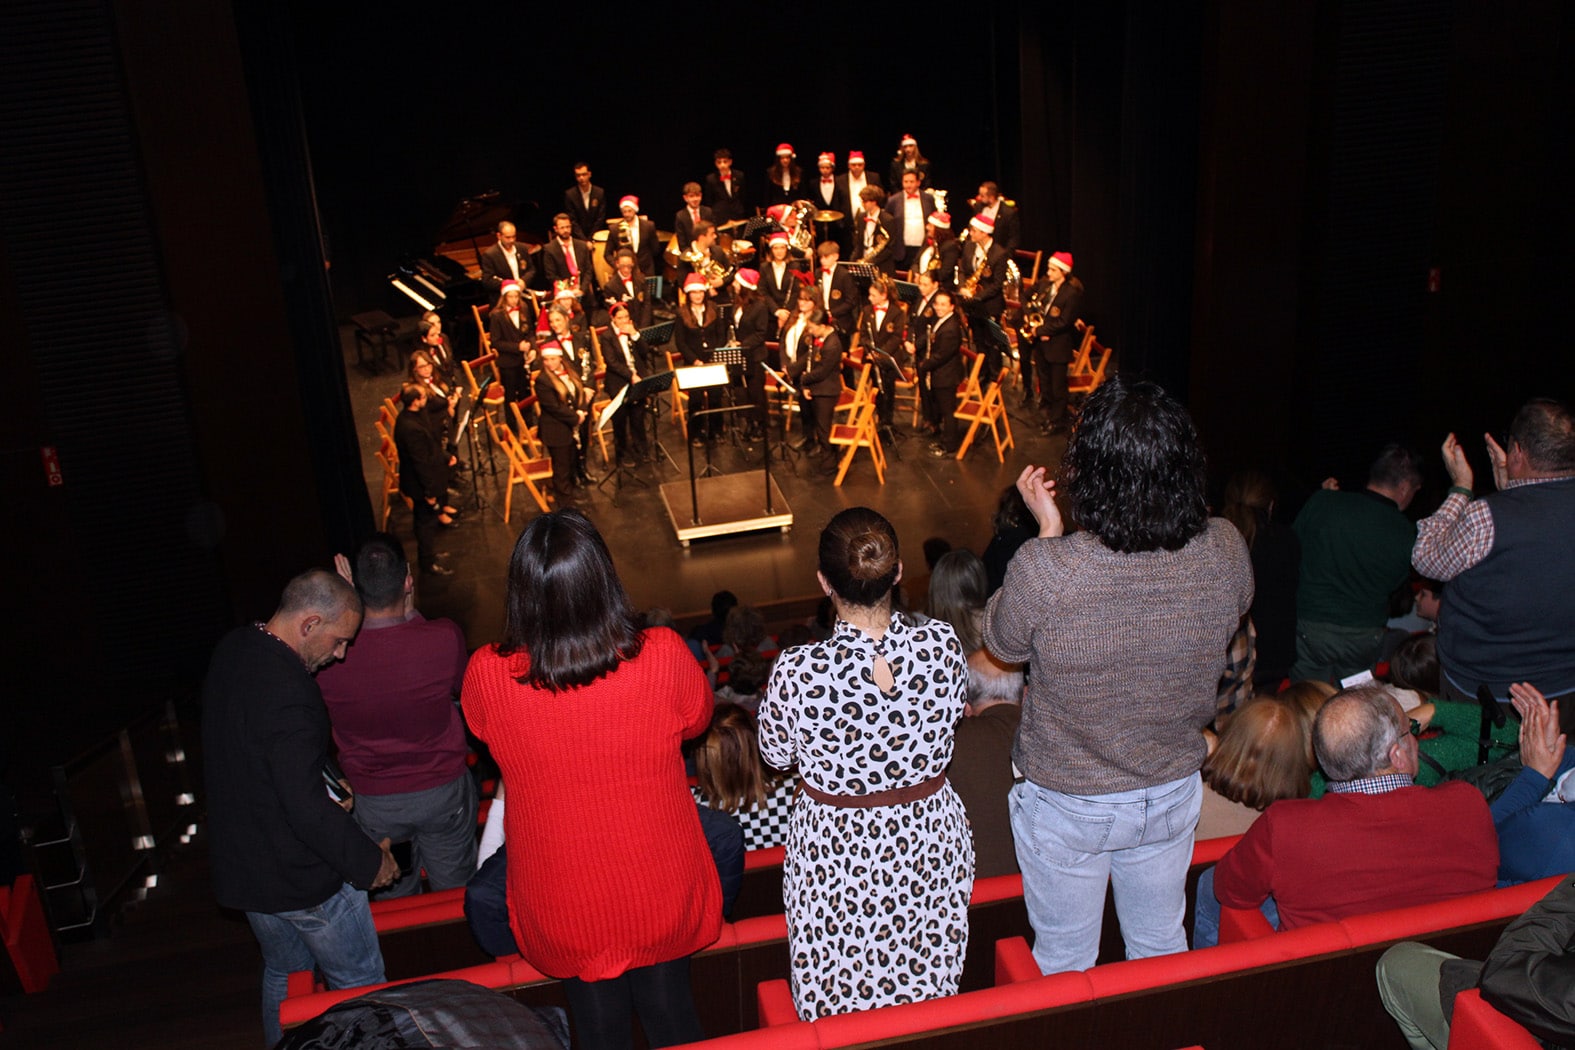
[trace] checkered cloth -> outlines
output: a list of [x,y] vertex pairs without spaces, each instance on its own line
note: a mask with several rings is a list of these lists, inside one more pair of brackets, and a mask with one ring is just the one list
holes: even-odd
[[[738,811],[731,814],[739,820],[744,833],[746,851],[784,845],[787,837],[789,818],[798,781],[796,777],[788,777],[769,793],[759,808]],[[704,805],[710,805],[697,787],[691,787],[691,791],[697,802]]]

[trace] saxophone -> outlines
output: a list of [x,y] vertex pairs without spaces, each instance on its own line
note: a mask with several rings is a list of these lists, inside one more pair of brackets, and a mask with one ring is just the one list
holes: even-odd
[[1034,341],[1046,320],[1046,308],[1048,300],[1043,293],[1052,287],[1047,279],[1037,286],[1028,302],[1023,305],[1021,325],[1017,328],[1020,341]]
[[[991,276],[992,270],[987,255],[985,259],[967,278],[957,282],[958,294],[965,299],[974,299],[979,282]],[[960,262],[957,270],[960,270]]]
[[859,261],[866,262],[882,253],[891,237],[884,225],[877,220],[875,234],[871,244]]

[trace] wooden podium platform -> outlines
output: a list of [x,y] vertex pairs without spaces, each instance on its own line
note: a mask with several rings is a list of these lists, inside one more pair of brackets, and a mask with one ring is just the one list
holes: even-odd
[[682,479],[664,483],[660,487],[661,495],[678,540],[685,549],[695,539],[775,528],[786,534],[794,524],[792,512],[774,477],[770,477],[771,513],[766,512],[766,487],[760,469],[730,475],[700,478],[695,483],[700,521],[695,520],[689,479]]

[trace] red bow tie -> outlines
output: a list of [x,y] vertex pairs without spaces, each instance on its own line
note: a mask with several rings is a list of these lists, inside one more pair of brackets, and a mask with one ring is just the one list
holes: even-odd
[[919,192],[911,192],[907,194],[908,199],[919,199]]
[[825,184],[834,182],[834,177],[829,176],[821,177],[821,182]]

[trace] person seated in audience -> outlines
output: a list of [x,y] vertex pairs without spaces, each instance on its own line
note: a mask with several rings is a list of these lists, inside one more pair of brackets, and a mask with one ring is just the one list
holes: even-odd
[[761,759],[755,713],[740,705],[724,703],[715,709],[708,732],[694,754],[697,784],[690,789],[698,804],[733,816],[743,828],[746,850],[777,847],[786,843],[788,819],[798,781],[794,775],[768,767]]
[[1483,794],[1467,783],[1447,783],[1431,789],[1416,787],[1417,742],[1397,701],[1383,685],[1344,689],[1325,703],[1314,724],[1314,751],[1329,780],[1329,794],[1320,799],[1288,799],[1272,804],[1228,853],[1199,879],[1193,947],[1209,947],[1218,942],[1220,905],[1249,910],[1273,901],[1264,913],[1283,930],[1401,906],[1436,902],[1493,887],[1498,867],[1498,842]]
[[1253,684],[1260,690],[1273,691],[1287,676],[1295,658],[1296,602],[1301,546],[1295,531],[1287,524],[1274,518],[1278,494],[1268,473],[1251,468],[1233,474],[1225,489],[1221,515],[1238,528],[1247,544],[1254,570],[1255,592],[1249,613],[1256,636]]
[[1413,571],[1410,585],[1403,590],[1404,607],[1388,620],[1387,626],[1390,631],[1404,631],[1407,635],[1422,632],[1436,632],[1439,609],[1445,585],[1442,581],[1428,579]]
[[468,751],[463,720],[455,703],[468,657],[463,631],[450,619],[427,620],[413,607],[414,585],[400,540],[386,533],[377,533],[357,550],[353,574],[349,562],[339,558],[341,572],[357,589],[366,608],[362,629],[343,661],[320,672],[318,678],[328,710],[340,763],[357,799],[351,814],[370,838],[411,843],[411,866],[386,893],[389,898],[419,893],[423,868],[433,891],[463,886],[474,872],[477,793],[465,759]]
[[739,604],[737,596],[729,590],[721,590],[713,594],[710,604],[712,615],[712,620],[693,626],[688,635],[689,639],[702,645],[715,647],[721,645],[729,611]]
[[1566,734],[1560,731],[1559,703],[1546,701],[1543,694],[1526,682],[1512,684],[1509,690],[1513,706],[1522,719],[1519,736],[1522,770],[1501,796],[1492,803],[1491,811],[1499,839],[1500,855],[1499,880],[1501,885],[1529,881],[1575,870],[1575,753],[1568,750]]
[[[1549,1046],[1575,1046],[1575,946],[1575,877],[1567,877],[1506,928],[1484,962],[1466,960],[1417,941],[1402,941],[1386,951],[1377,964],[1379,996],[1413,1050],[1445,1050],[1449,1046],[1455,998],[1461,991],[1479,987],[1482,1000]],[[1488,1047],[1498,1043],[1472,1043]]]
[[952,761],[947,775],[967,811],[976,856],[975,879],[1019,873],[1007,802],[1015,775],[1010,753],[1021,719],[1021,703],[1025,686],[1023,665],[1000,662],[981,646],[968,655],[969,680],[965,716],[956,731]]
[[[1436,650],[1436,635],[1423,634],[1411,636],[1390,658],[1387,678],[1393,692],[1419,730],[1419,769],[1415,783],[1431,787],[1445,780],[1451,773],[1477,766],[1482,729],[1482,714],[1480,704],[1440,699],[1440,667]],[[1507,718],[1503,726],[1489,726],[1490,741],[1489,760],[1497,760],[1513,752],[1518,740],[1518,725]]]
[[894,600],[902,609],[911,613],[923,613],[927,602],[930,580],[938,560],[953,549],[951,542],[944,537],[932,536],[923,541],[922,548],[925,561],[925,572],[921,574],[916,572],[902,581],[894,591]]
[[989,589],[992,595],[1000,588],[1004,580],[1007,567],[1020,546],[1037,534],[1037,525],[1016,485],[1008,485],[1002,492],[991,520],[992,536],[981,557],[986,567]]
[[717,704],[731,703],[744,707],[752,712],[758,710],[764,686],[768,680],[773,664],[772,659],[758,652],[746,652],[733,657],[727,668],[727,681],[715,688],[714,695]]
[[1244,833],[1270,804],[1281,799],[1308,797],[1312,767],[1306,724],[1296,706],[1279,697],[1257,697],[1233,713],[1202,768],[1205,791],[1195,839],[1199,841]]
[[732,657],[744,654],[770,652],[776,647],[767,632],[764,616],[756,607],[740,603],[727,611],[722,633],[721,644],[716,654],[719,658]]
[[985,606],[989,597],[987,574],[983,562],[968,549],[952,550],[940,558],[930,578],[927,606],[929,619],[944,621],[952,625],[965,654],[971,654],[983,647],[981,623]]

